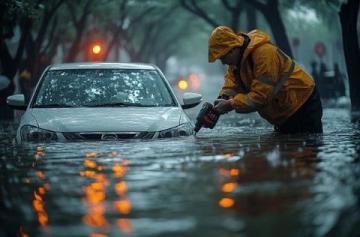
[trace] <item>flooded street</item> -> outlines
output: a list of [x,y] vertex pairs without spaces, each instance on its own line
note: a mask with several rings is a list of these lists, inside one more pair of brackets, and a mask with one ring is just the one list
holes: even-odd
[[253,115],[244,115],[232,113],[221,118],[216,128],[212,130],[203,129],[195,136],[171,139],[64,143],[29,144],[17,147],[13,140],[15,133],[12,126],[3,126],[0,136],[0,236],[87,236],[91,237],[118,236],[246,236],[322,236],[326,235],[347,236],[360,236],[359,175],[360,128],[350,121],[348,109],[324,109],[324,135],[277,135],[272,128]]

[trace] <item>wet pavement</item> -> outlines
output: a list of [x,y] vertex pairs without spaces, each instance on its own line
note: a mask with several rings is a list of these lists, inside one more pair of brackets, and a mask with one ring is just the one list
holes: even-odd
[[216,128],[212,130],[202,130],[195,136],[171,139],[122,141],[32,144],[17,147],[13,140],[15,125],[2,125],[0,136],[0,236],[86,236],[93,237],[116,236],[308,236],[360,236],[359,175],[360,128],[358,124],[351,123],[348,109],[324,109],[324,135],[279,135],[273,132],[272,127],[258,119],[256,115],[243,115],[232,113],[221,118]]

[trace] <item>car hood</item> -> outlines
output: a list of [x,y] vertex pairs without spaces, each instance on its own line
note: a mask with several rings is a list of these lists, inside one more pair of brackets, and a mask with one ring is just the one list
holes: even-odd
[[31,113],[36,120],[40,128],[58,132],[81,132],[112,131],[149,131],[147,132],[159,131],[173,127],[178,126],[184,113],[179,107],[153,107],[139,108],[131,107],[125,108],[120,108],[38,108],[31,109]]

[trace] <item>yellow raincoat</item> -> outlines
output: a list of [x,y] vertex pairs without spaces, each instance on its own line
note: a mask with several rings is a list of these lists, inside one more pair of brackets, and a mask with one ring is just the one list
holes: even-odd
[[[226,95],[232,98],[232,106],[237,112],[246,113],[256,111],[266,120],[275,125],[280,125],[300,108],[307,100],[313,92],[315,84],[312,78],[299,66],[289,57],[278,48],[270,42],[269,36],[265,33],[258,30],[254,30],[246,34],[250,37],[250,42],[245,50],[240,64],[240,68],[230,65],[227,70],[223,87],[220,92],[220,96]],[[242,46],[244,39],[241,35],[243,33],[235,33],[229,27],[220,26],[214,30],[209,39],[209,62],[212,62],[228,53],[232,48]]]

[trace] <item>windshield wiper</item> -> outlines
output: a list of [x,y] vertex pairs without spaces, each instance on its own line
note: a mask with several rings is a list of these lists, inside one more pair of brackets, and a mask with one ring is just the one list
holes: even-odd
[[110,103],[98,104],[86,105],[83,106],[87,107],[132,107],[130,106],[139,107],[152,107],[152,105],[146,105],[139,103],[122,102],[118,102],[114,103]]
[[53,104],[43,104],[33,105],[33,108],[63,108],[76,107],[71,105],[65,104],[55,103]]

